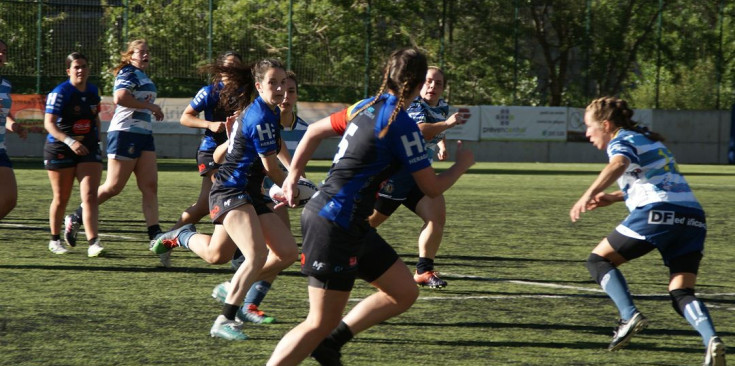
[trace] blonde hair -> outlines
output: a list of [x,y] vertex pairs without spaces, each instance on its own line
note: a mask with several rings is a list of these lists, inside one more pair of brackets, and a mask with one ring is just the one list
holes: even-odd
[[147,43],[146,39],[138,39],[129,42],[126,51],[121,52],[121,57],[120,61],[116,67],[114,67],[112,71],[113,75],[117,75],[117,74],[124,66],[130,65],[132,56],[136,49]]
[[586,107],[586,112],[591,114],[592,117],[596,122],[601,123],[604,121],[608,121],[620,128],[637,132],[642,134],[653,141],[664,141],[664,137],[660,134],[649,130],[647,127],[643,126],[632,120],[634,111],[628,107],[627,101],[614,97],[602,97],[594,100]]

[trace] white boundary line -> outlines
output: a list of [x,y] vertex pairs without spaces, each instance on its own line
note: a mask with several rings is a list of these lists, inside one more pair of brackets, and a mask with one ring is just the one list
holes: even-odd
[[[449,273],[441,273],[444,278],[466,279],[470,279],[491,282],[501,282],[529,286],[543,287],[561,289],[565,289],[597,293],[604,293],[603,289],[587,287],[563,285],[552,283],[516,280],[509,280],[469,275],[464,275]],[[570,294],[566,295],[539,295],[504,295],[466,296],[419,296],[418,300],[423,301],[441,301],[476,300],[518,299],[559,299],[570,298],[578,296]],[[735,311],[735,307],[719,306],[710,302],[706,305],[711,308],[726,309],[724,310]],[[669,295],[667,294],[639,294],[633,296],[638,298],[645,297],[664,297]],[[707,293],[706,296],[724,297],[727,296],[735,296],[735,293]],[[351,298],[349,302],[359,302],[364,298]]]
[[[18,224],[0,223],[0,227],[13,227],[24,228],[43,229],[43,227],[40,227],[28,225]],[[122,235],[114,234],[107,234],[99,233],[98,235],[101,237],[106,237],[122,239],[129,240],[137,240],[136,238]]]

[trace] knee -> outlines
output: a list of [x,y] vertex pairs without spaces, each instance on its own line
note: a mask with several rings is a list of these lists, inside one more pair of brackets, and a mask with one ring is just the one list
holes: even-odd
[[108,196],[115,196],[119,195],[122,191],[124,187],[124,184],[112,184],[110,185],[104,185],[104,186],[99,189],[104,191]]
[[677,313],[684,318],[684,310],[688,304],[696,300],[697,300],[694,289],[690,288],[682,288],[680,289],[676,289],[669,291],[670,296],[672,301],[672,306]]
[[587,259],[585,265],[589,272],[593,280],[595,280],[597,284],[601,284],[603,278],[607,273],[616,268],[609,260],[592,252]]

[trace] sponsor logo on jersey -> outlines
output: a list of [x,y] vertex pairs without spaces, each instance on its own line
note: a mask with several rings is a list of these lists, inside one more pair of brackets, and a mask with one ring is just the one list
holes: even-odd
[[267,124],[265,125],[257,125],[256,128],[260,140],[262,141],[273,140],[275,132],[272,125],[271,124]]
[[91,121],[88,119],[81,119],[76,121],[75,121],[72,128],[72,132],[75,134],[79,134],[80,135],[89,133],[91,130]]
[[[415,131],[409,136],[404,135],[400,137],[405,150],[406,156],[410,157],[416,154],[423,154],[424,150],[423,138],[419,134],[419,133]],[[417,150],[414,152],[414,148]]]

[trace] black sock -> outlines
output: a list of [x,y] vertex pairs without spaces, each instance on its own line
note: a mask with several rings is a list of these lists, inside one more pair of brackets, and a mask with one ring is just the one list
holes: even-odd
[[88,240],[88,243],[90,246],[94,244],[98,241],[98,237],[94,237],[94,238]]
[[149,239],[152,240],[159,234],[163,232],[162,231],[159,224],[156,224],[152,225],[147,228],[148,232]]
[[223,309],[222,314],[229,320],[235,320],[237,312],[239,311],[240,307],[236,305],[233,305],[225,303],[223,307]]
[[60,234],[55,234],[57,235],[51,235],[51,240],[55,241],[59,241],[60,239]]
[[347,324],[342,321],[340,323],[325,340],[325,342],[331,342],[335,347],[338,350],[350,340],[353,338],[353,335]]
[[418,262],[416,266],[417,270],[417,274],[422,274],[429,271],[433,271],[434,267],[434,260],[429,258],[423,257],[419,257],[419,258]]

